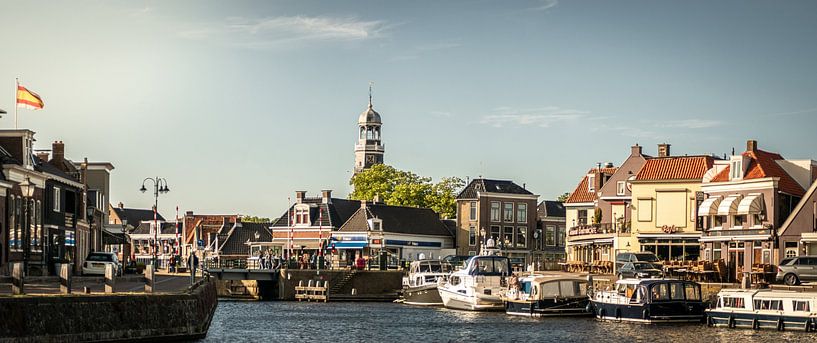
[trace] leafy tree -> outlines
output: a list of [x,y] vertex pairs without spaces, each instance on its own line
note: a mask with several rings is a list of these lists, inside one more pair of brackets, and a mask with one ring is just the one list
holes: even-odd
[[240,217],[242,222],[251,223],[270,223],[271,221],[269,218],[245,215]]
[[376,196],[383,202],[389,205],[430,208],[440,214],[442,218],[452,218],[456,212],[456,193],[464,184],[463,180],[455,177],[444,178],[439,182],[432,185],[431,178],[423,177],[408,171],[399,170],[391,166],[383,164],[378,164],[353,176],[349,183],[355,188],[349,198],[356,200],[373,200]]
[[570,193],[566,192],[567,193],[564,193],[557,198],[557,201],[564,203],[570,197]]

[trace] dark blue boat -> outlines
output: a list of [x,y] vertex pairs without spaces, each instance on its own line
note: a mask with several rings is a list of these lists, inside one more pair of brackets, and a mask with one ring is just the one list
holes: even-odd
[[700,284],[690,281],[671,279],[623,279],[616,282],[614,289],[596,292],[590,301],[596,317],[603,320],[610,320],[649,323],[676,322],[703,322],[705,306],[702,302]]

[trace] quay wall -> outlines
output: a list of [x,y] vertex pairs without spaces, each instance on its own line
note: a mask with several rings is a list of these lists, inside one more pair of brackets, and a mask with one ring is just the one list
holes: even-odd
[[[367,271],[357,271],[352,278],[347,281],[335,294],[340,294],[351,295],[353,287],[358,295],[370,295],[389,294],[398,292],[402,290],[402,281],[403,273],[399,271]],[[309,280],[317,280],[328,281],[331,289],[337,283],[341,282],[343,278],[350,271],[321,271],[319,275],[313,270],[307,270],[288,269],[280,271],[278,299],[283,300],[295,300],[295,288],[301,280],[306,285]],[[331,302],[333,293],[329,293],[329,298]]]
[[0,297],[0,312],[3,318],[0,322],[0,342],[66,342],[89,341],[132,341],[187,340],[205,337],[217,304],[216,286],[214,282],[206,280],[181,293],[145,294],[78,295]]

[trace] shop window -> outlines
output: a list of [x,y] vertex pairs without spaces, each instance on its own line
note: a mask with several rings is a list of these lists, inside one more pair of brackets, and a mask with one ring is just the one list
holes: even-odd
[[501,218],[501,206],[500,202],[491,202],[491,208],[490,213],[491,221],[494,222],[500,222]]

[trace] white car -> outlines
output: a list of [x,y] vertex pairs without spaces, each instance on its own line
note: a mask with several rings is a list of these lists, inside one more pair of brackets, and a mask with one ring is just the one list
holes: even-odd
[[116,275],[121,275],[121,268],[117,257],[115,253],[105,252],[92,252],[87,257],[82,267],[82,271],[83,275],[105,275],[106,264],[112,264]]

